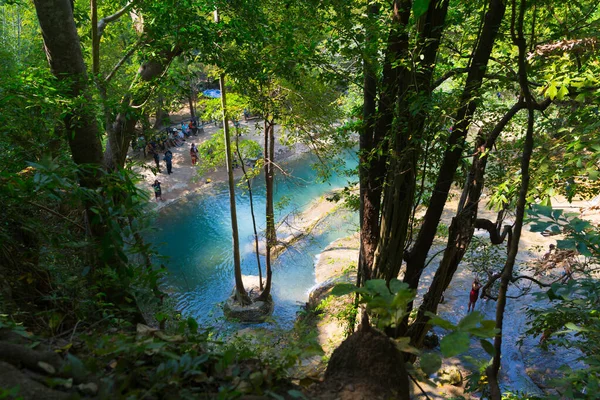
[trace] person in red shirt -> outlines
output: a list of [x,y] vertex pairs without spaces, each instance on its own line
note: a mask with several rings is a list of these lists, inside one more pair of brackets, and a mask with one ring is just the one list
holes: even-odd
[[482,286],[479,281],[478,278],[475,278],[472,284],[472,286],[469,297],[468,312],[473,311],[477,300],[479,296],[479,291]]

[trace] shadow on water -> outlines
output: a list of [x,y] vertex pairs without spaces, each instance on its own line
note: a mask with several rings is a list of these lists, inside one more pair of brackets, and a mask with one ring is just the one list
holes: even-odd
[[[204,324],[211,324],[223,315],[219,305],[230,295],[234,284],[228,189],[226,183],[216,183],[210,190],[200,194],[193,194],[161,211],[154,222],[157,229],[149,238],[151,242],[158,245],[160,254],[168,257],[166,265],[170,273],[164,283],[166,289],[178,303],[178,308],[186,315],[192,316]],[[356,231],[358,220],[357,214],[341,210],[321,221],[310,236],[297,242],[281,255],[273,265],[273,296],[275,303],[273,318],[276,323],[283,327],[291,326],[301,305],[307,301],[308,291],[314,284],[314,258],[332,241]],[[275,200],[283,205],[276,211],[276,221],[292,213],[306,209],[311,202],[332,190],[346,186],[348,178],[344,173],[334,171],[326,182],[321,182],[311,164],[315,161],[309,154],[285,164],[285,169],[293,178],[284,177],[280,174],[276,177]],[[258,275],[254,250],[253,233],[248,193],[236,187],[236,200],[242,264],[242,273],[246,275]],[[253,182],[254,206],[259,231],[263,231],[265,223],[265,200],[264,179],[259,176]],[[357,166],[356,154],[348,151],[340,161],[347,170]],[[264,275],[264,259],[261,255],[261,261]]]

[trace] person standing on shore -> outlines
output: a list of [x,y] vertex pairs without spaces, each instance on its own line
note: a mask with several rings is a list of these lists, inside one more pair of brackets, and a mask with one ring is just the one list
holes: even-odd
[[172,161],[173,153],[169,150],[167,150],[164,154],[164,161],[166,162],[167,172],[170,175],[172,172]]
[[197,162],[198,158],[198,150],[194,143],[193,145],[192,143],[190,150],[190,154],[192,166],[195,166]]
[[162,202],[163,201],[162,197],[161,182],[160,182],[157,180],[156,179],[153,185],[152,183],[152,187],[154,188],[155,197],[158,202],[159,198]]
[[472,286],[469,297],[468,312],[473,311],[477,300],[479,296],[479,291],[482,286],[479,281],[478,278],[475,278],[472,284]]

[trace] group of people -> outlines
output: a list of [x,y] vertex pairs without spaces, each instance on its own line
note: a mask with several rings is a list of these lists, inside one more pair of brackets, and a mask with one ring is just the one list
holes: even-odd
[[[162,154],[162,159],[165,163],[168,175],[173,174],[173,154],[169,147],[179,147],[183,145],[187,137],[203,132],[203,129],[198,127],[198,123],[194,117],[188,123],[182,122],[180,131],[174,128],[165,130],[166,133],[147,144],[147,152],[152,155],[155,163],[157,172],[161,172],[160,164],[161,160],[161,152]],[[156,200],[162,200],[162,190],[160,181],[157,178],[152,185],[155,195]],[[193,166],[198,163],[199,153],[197,146],[193,143],[190,150],[191,161]]]
[[152,154],[158,148],[163,151],[169,149],[167,148],[184,146],[183,145],[186,139],[193,135],[195,136],[199,133],[203,133],[203,128],[199,126],[195,118],[194,118],[187,122],[182,122],[180,129],[173,127],[166,128],[163,130],[155,134],[148,142],[141,136],[136,143],[136,147],[145,147],[145,154]]
[[[150,150],[149,148],[149,153],[152,154],[154,160],[156,165],[157,172],[159,173],[161,172],[160,165],[160,151],[155,143],[151,143]],[[170,175],[172,172],[172,164],[173,154],[169,148],[167,148],[163,156],[167,170],[167,173]]]
[[[173,165],[173,153],[168,148],[164,153],[163,160],[165,163],[168,175],[173,173],[172,169]],[[199,157],[199,151],[195,143],[192,143],[190,149],[190,154],[192,166],[197,165]],[[159,173],[161,172],[160,167],[160,153],[157,146],[152,146],[150,151],[156,164],[156,168]],[[151,185],[153,186],[156,200],[163,200],[162,197],[161,182],[157,180]]]

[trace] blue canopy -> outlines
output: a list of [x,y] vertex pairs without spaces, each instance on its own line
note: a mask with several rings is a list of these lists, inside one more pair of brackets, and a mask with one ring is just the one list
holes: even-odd
[[221,93],[220,90],[216,89],[207,89],[202,92],[205,96],[213,98],[219,98],[221,97]]

